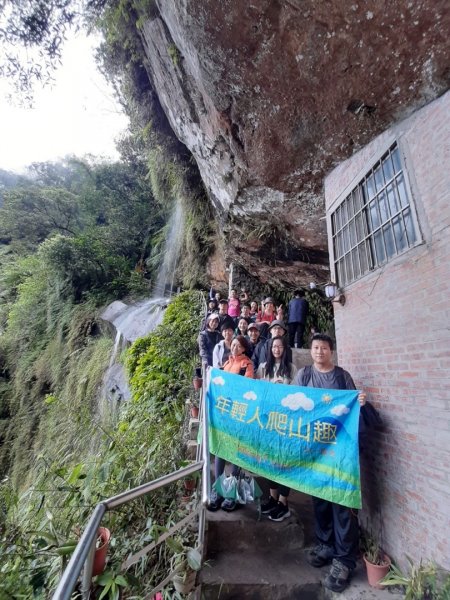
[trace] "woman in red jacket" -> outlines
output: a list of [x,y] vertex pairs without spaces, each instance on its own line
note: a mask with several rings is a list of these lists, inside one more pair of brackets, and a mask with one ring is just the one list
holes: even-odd
[[[231,354],[228,360],[223,366],[223,370],[231,373],[243,375],[252,379],[254,374],[254,369],[252,361],[245,353],[249,348],[248,342],[244,336],[239,335],[232,341],[231,348]],[[208,506],[208,510],[215,511],[219,508],[228,512],[234,511],[238,506],[235,500],[228,498],[223,498],[213,491],[211,495],[211,500]],[[224,473],[226,461],[222,458],[215,456],[215,478],[216,480]],[[238,477],[240,468],[236,465],[232,465],[232,475]]]
[[250,358],[245,354],[249,352],[249,346],[248,341],[243,335],[239,335],[232,341],[231,348],[231,354],[228,360],[223,366],[223,370],[232,373],[243,375],[250,378],[254,378],[254,367]]

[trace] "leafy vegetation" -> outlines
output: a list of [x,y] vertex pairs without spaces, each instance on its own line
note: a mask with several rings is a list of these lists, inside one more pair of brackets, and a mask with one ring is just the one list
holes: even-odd
[[2,11],[0,15],[0,41],[4,52],[0,61],[0,77],[11,82],[15,91],[23,101],[31,104],[35,83],[46,84],[52,81],[53,72],[60,62],[63,46],[69,31],[78,29],[82,24],[89,24],[101,11],[108,0],[8,0],[2,3]]
[[404,594],[404,600],[447,600],[450,596],[450,574],[438,568],[435,564],[430,562],[415,564],[408,556],[409,572],[405,573],[393,563],[389,572],[380,582],[380,584],[387,587],[392,586],[399,586],[403,588]]
[[[84,304],[75,308],[64,340],[56,340],[39,362],[40,368],[53,383],[52,393],[34,399],[34,410],[40,411],[42,418],[35,434],[33,451],[21,459],[28,464],[29,474],[21,490],[14,476],[5,478],[0,487],[0,505],[5,523],[0,542],[0,559],[1,565],[0,592],[6,597],[47,597],[57,581],[83,525],[98,502],[123,490],[160,476],[181,466],[184,405],[197,350],[195,341],[199,326],[202,303],[199,293],[185,292],[177,297],[167,309],[162,324],[149,337],[138,340],[129,351],[127,361],[134,399],[123,408],[118,422],[111,428],[106,428],[96,402],[98,386],[108,360],[111,342],[95,333],[93,314]],[[109,514],[106,524],[113,533],[110,570],[96,583],[106,591],[126,586],[144,597],[146,587],[162,579],[170,565],[174,550],[168,546],[139,563],[122,578],[117,570],[128,554],[158,537],[176,518],[179,511],[178,488],[173,484],[159,493],[133,503],[129,508]],[[145,575],[143,585],[136,583]],[[62,354],[58,365],[54,360]],[[20,451],[16,446],[14,459]]]
[[[2,519],[0,550],[0,597],[47,597],[59,577],[83,525],[95,504],[105,498],[179,467],[181,435],[188,372],[192,369],[200,303],[198,296],[181,296],[168,311],[160,331],[145,341],[152,355],[133,349],[136,372],[134,398],[121,413],[119,423],[112,421],[102,397],[102,382],[112,349],[112,339],[103,336],[97,318],[102,305],[112,299],[147,294],[157,266],[149,260],[159,245],[169,208],[156,200],[149,189],[145,162],[134,157],[133,161],[111,164],[74,160],[61,164],[33,165],[29,176],[3,189],[3,203],[0,209],[0,358],[0,458],[2,482],[0,486],[0,512]],[[124,531],[131,533],[130,541],[114,549],[111,565],[116,570],[127,554],[147,540],[156,538],[177,509],[175,485],[154,498],[135,503],[129,513],[110,514],[108,525],[114,532],[112,545]],[[170,549],[155,558],[139,563],[138,570],[148,565],[155,578],[170,558]],[[115,594],[124,582],[119,573],[98,582],[108,596]],[[133,584],[133,573],[127,573],[127,585]]]

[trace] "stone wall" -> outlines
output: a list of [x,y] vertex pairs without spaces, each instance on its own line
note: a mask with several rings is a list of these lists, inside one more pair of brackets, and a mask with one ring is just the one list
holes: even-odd
[[423,242],[345,288],[347,304],[335,307],[336,333],[340,363],[352,373],[358,386],[368,391],[370,400],[380,409],[385,427],[374,436],[370,455],[362,461],[364,509],[362,515],[363,525],[367,518],[380,534],[386,551],[404,565],[406,554],[415,560],[431,559],[448,569],[450,565],[450,505],[448,498],[450,479],[450,316],[449,299],[450,263],[450,148],[450,93],[447,93],[396,126],[387,131],[333,171],[325,180],[325,190],[328,220],[331,206],[348,187],[356,184],[395,139],[402,155],[418,217]]

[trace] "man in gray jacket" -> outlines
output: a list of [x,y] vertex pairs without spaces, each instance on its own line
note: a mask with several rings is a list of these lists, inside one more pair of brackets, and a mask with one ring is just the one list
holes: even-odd
[[[316,497],[312,497],[314,513],[314,525],[317,544],[310,552],[307,559],[312,566],[319,568],[331,562],[331,570],[323,582],[324,586],[335,592],[342,592],[349,584],[352,572],[355,567],[359,549],[359,530],[357,517],[353,509]],[[314,365],[301,368],[291,385],[328,389],[356,389],[351,375],[343,369],[333,364],[333,340],[326,334],[317,333],[312,337],[311,352]],[[366,394],[361,392],[358,397],[361,406],[365,411]]]

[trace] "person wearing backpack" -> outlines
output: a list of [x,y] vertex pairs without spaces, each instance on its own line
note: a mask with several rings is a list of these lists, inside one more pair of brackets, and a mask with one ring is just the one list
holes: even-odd
[[[323,582],[324,586],[335,592],[342,592],[349,584],[352,572],[356,565],[359,543],[359,530],[357,517],[352,509],[317,497],[312,497],[314,513],[315,532],[317,544],[309,553],[307,560],[313,567],[321,567],[331,562],[331,570]],[[298,386],[331,389],[352,390],[356,389],[351,375],[343,369],[333,364],[333,341],[327,334],[317,333],[312,336],[311,347],[311,354],[314,365],[301,368],[292,384]],[[366,393],[360,393],[358,399],[361,407],[360,420],[360,431],[366,428],[364,416],[366,400]]]

